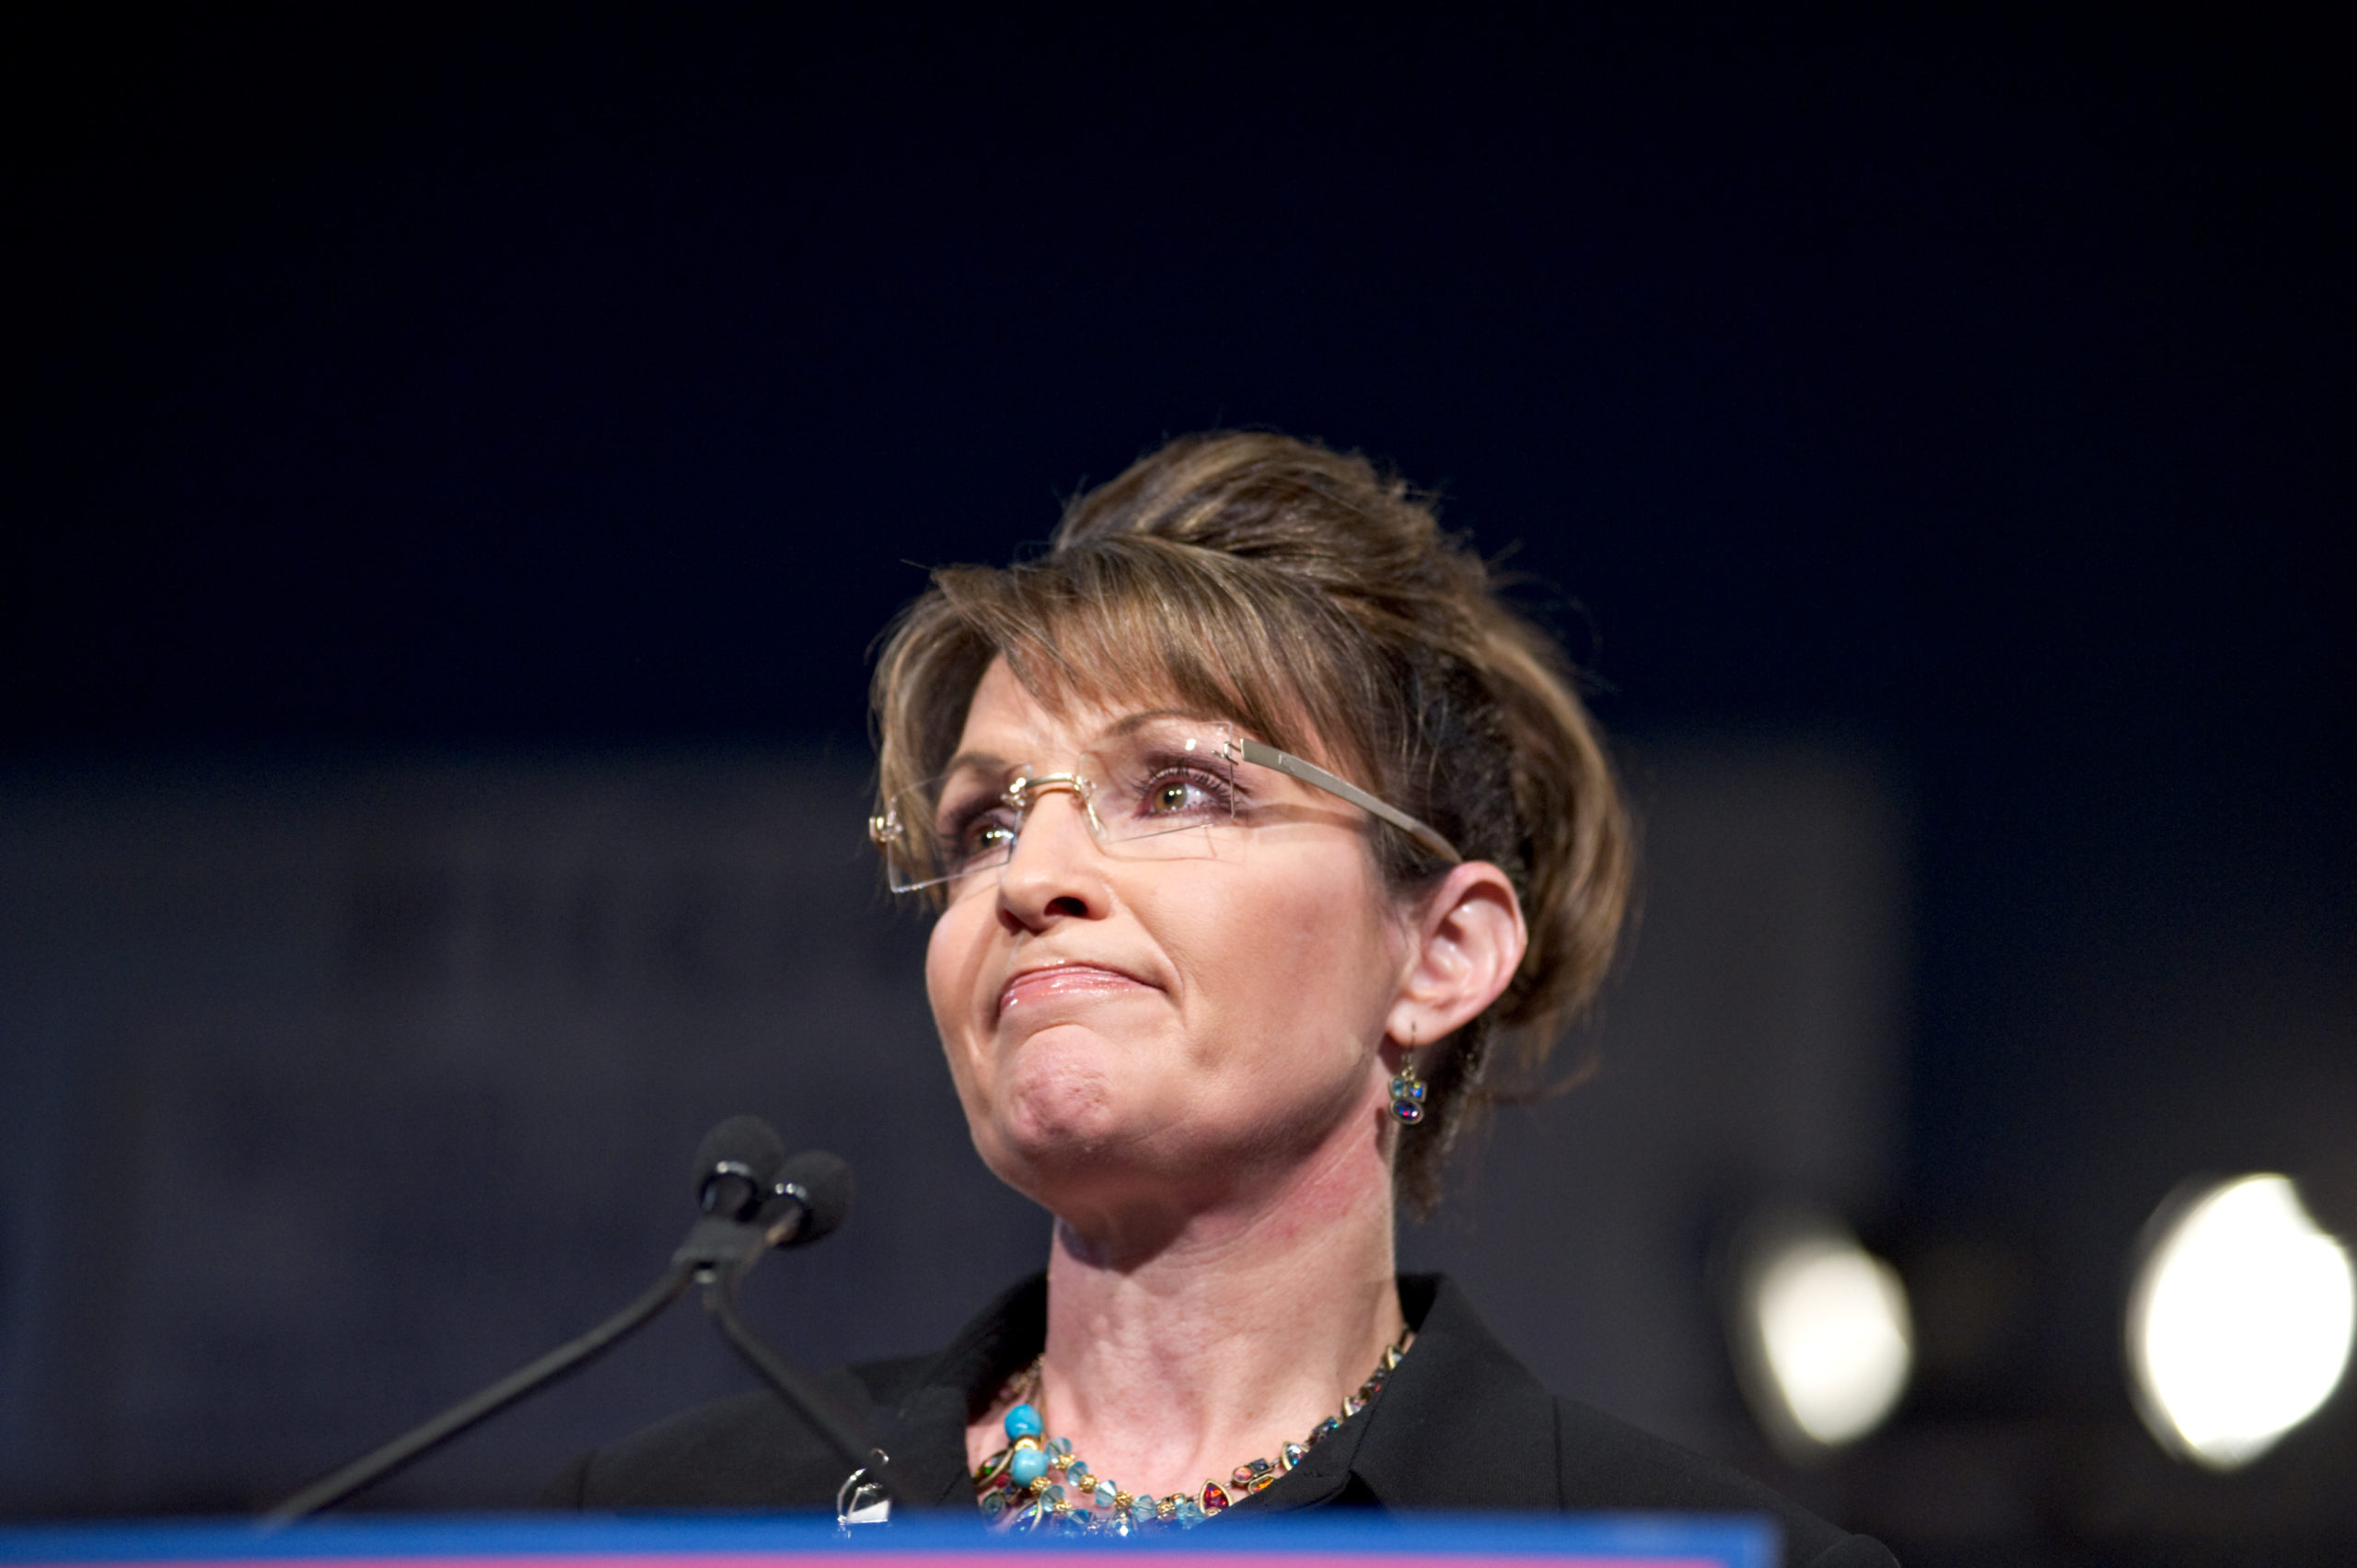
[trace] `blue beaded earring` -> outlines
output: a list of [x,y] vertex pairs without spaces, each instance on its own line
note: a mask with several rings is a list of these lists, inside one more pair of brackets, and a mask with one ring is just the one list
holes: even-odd
[[1427,1086],[1417,1076],[1413,1058],[1414,1036],[1411,1028],[1411,1037],[1407,1051],[1403,1052],[1400,1072],[1389,1081],[1390,1111],[1401,1124],[1411,1125],[1420,1122],[1424,1114]]

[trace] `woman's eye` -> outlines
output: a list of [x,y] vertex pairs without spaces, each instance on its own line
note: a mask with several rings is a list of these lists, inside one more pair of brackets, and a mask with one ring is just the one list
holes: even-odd
[[986,816],[976,819],[968,824],[959,838],[958,847],[961,857],[970,859],[983,854],[1012,842],[1015,835],[1010,824],[994,816]]
[[1222,802],[1222,793],[1214,782],[1185,774],[1167,774],[1149,783],[1143,794],[1142,807],[1146,815],[1155,817],[1202,812],[1216,808]]
[[1015,825],[1005,810],[980,807],[949,813],[938,835],[946,862],[952,864],[962,864],[1004,849],[1015,837]]

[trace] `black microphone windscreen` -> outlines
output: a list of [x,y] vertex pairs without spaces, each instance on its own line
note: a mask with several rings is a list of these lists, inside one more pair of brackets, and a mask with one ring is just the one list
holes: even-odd
[[773,1129],[758,1116],[739,1115],[729,1118],[710,1130],[697,1148],[693,1179],[700,1201],[714,1175],[730,1167],[737,1167],[755,1185],[765,1190],[772,1186],[787,1157],[784,1145]]
[[803,1245],[824,1237],[842,1224],[853,1199],[854,1188],[851,1167],[841,1157],[824,1150],[806,1150],[785,1161],[776,1179],[779,1184],[796,1188],[804,1196],[807,1214],[786,1245]]

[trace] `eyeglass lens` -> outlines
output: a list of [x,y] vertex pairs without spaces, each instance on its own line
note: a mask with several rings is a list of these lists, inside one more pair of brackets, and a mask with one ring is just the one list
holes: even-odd
[[1082,813],[1092,834],[1109,853],[1156,857],[1183,857],[1212,853],[1208,834],[1234,823],[1237,808],[1235,747],[1225,726],[1146,721],[1096,745],[1063,772],[1047,763],[971,762],[895,797],[886,818],[893,830],[891,886],[900,892],[946,882],[954,896],[990,881],[988,875],[1008,863],[1028,818],[1061,793]]

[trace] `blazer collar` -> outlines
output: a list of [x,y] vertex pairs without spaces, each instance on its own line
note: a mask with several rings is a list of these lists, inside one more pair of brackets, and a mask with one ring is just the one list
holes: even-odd
[[1044,1342],[1048,1284],[1043,1272],[1018,1282],[973,1318],[923,1374],[913,1390],[888,1418],[877,1439],[890,1459],[911,1507],[975,1507],[970,1475],[967,1466],[966,1432],[1014,1375],[1039,1354]]
[[1365,1410],[1310,1450],[1301,1466],[1248,1502],[1254,1512],[1289,1512],[1342,1500],[1378,1506],[1453,1509],[1526,1508],[1560,1492],[1554,1399],[1491,1333],[1461,1290],[1445,1275],[1402,1275],[1399,1281],[1402,1307],[1416,1337],[1380,1394]]
[[[1415,1340],[1375,1401],[1309,1451],[1300,1467],[1236,1506],[1258,1514],[1289,1512],[1344,1498],[1380,1505],[1452,1508],[1526,1507],[1560,1491],[1554,1400],[1494,1338],[1454,1282],[1437,1274],[1399,1276],[1400,1303]],[[928,1367],[877,1434],[914,1506],[972,1506],[964,1434],[1013,1375],[1038,1354],[1045,1340],[1046,1277],[1040,1273],[1018,1283],[975,1318]]]

